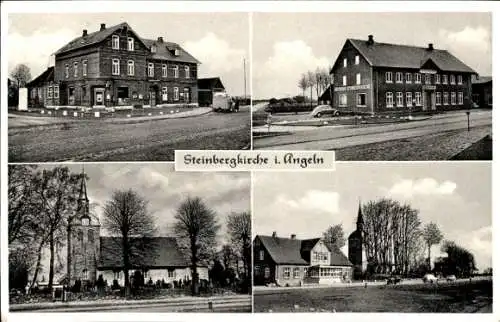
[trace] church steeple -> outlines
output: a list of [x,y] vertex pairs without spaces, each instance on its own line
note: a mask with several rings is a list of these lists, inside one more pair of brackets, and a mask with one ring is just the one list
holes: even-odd
[[79,195],[77,203],[77,211],[80,218],[86,217],[89,218],[89,200],[87,195],[86,178],[85,172],[83,166],[82,169],[80,187]]
[[356,223],[357,229],[358,231],[362,231],[363,230],[364,222],[362,210],[361,201],[359,201],[358,210],[357,222]]

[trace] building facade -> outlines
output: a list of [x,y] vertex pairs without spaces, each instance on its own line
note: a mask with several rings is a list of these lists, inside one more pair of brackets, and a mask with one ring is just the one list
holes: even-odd
[[259,285],[276,284],[282,286],[290,286],[306,284],[330,284],[350,280],[352,275],[352,265],[342,253],[332,245],[328,245],[319,238],[303,240],[297,240],[294,234],[289,238],[282,238],[273,233],[272,236],[257,235],[254,240],[253,244],[254,268],[254,285]]
[[225,92],[225,88],[220,78],[218,77],[214,77],[212,78],[206,78],[198,79],[198,100],[200,106],[211,106],[213,101],[213,94],[219,92]]
[[54,86],[58,87],[59,105],[64,106],[104,107],[117,106],[155,106],[163,104],[197,104],[197,70],[199,62],[178,44],[165,41],[160,37],[155,40],[141,38],[126,22],[111,27],[101,24],[100,29],[93,33],[83,30],[82,35],[59,49],[55,54],[54,85],[48,87],[47,91],[54,90]]
[[55,82],[54,77],[54,66],[50,67],[37,77],[26,85],[28,92],[28,106],[33,107],[60,106],[59,93],[59,85]]
[[426,47],[416,47],[375,42],[371,34],[367,40],[347,39],[330,72],[334,79],[334,85],[333,106],[341,110],[365,114],[373,114],[389,112],[431,111],[470,108],[472,103],[472,76],[476,72],[447,51],[435,49],[431,43]]
[[473,101],[478,107],[483,108],[492,108],[493,99],[492,88],[492,76],[480,76],[482,77],[473,78],[472,83],[472,95]]

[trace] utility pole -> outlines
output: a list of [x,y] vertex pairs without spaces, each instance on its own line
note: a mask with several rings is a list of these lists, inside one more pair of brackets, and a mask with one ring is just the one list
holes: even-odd
[[244,57],[243,61],[244,73],[244,93],[245,103],[246,101],[247,96],[246,91],[246,60]]

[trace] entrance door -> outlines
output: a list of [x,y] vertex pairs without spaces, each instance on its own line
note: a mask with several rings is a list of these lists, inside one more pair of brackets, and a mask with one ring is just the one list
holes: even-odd
[[424,99],[423,110],[434,110],[436,109],[435,102],[435,93],[431,91],[424,91]]
[[156,106],[156,92],[154,91],[150,91],[150,105],[151,107]]
[[104,106],[104,89],[102,88],[95,88],[94,91],[94,105],[97,106]]

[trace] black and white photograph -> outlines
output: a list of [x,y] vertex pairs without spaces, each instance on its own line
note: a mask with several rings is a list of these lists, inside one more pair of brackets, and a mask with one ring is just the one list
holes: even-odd
[[247,76],[249,48],[249,28],[248,13],[160,13],[9,14],[8,19],[7,47],[9,100],[8,123],[9,162],[110,161],[174,161],[174,150],[238,150],[250,148],[251,136],[250,92]]
[[348,13],[320,12],[270,13],[254,13],[252,22],[253,90],[253,148],[271,150],[335,150],[337,160],[369,161],[374,160],[492,160],[492,64],[491,13],[443,12],[372,12]]
[[489,163],[446,162],[433,164],[419,163],[340,163],[334,172],[312,173],[254,173],[253,189],[253,258],[254,312],[270,313],[279,312],[338,312],[455,313],[493,313],[491,167]]
[[9,311],[13,313],[22,312],[251,312],[251,251],[250,174],[246,172],[225,173],[221,172],[205,173],[175,172],[172,164],[142,164],[9,165],[8,259]]

